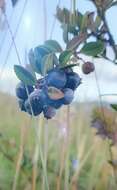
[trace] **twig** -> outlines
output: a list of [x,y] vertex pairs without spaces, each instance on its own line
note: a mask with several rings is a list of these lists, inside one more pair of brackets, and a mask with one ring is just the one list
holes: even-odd
[[109,43],[113,50],[115,55],[115,59],[117,59],[117,53],[116,44],[112,35],[109,28],[108,23],[106,19],[105,12],[104,10],[99,8],[96,4],[95,1],[93,1],[97,9],[97,12],[99,16],[103,22],[106,29],[107,33],[109,37]]

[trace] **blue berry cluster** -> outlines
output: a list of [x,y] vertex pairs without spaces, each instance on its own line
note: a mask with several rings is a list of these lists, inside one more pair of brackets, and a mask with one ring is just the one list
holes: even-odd
[[[38,79],[35,86],[26,85],[22,82],[19,83],[16,88],[16,95],[18,98],[19,106],[22,112],[23,111],[24,111],[31,115],[36,116],[43,112],[45,118],[50,119],[55,116],[56,112],[56,109],[58,109],[63,105],[67,105],[71,103],[74,97],[74,92],[76,89],[81,83],[81,79],[77,73],[72,70],[72,68],[65,68],[61,69],[56,67],[55,68],[49,71],[46,75],[46,76],[40,79]],[[54,88],[59,90],[63,95],[64,96],[57,98],[59,99],[54,99],[50,97],[48,91],[49,87],[54,87]]]

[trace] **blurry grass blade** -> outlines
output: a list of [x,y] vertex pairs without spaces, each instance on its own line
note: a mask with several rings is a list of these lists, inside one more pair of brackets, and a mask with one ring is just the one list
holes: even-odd
[[47,47],[51,50],[53,51],[51,52],[61,52],[62,50],[62,49],[59,43],[55,40],[49,40],[45,41],[46,48]]
[[73,54],[72,51],[68,50],[66,50],[62,52],[59,57],[60,66],[67,66],[65,65],[69,62],[70,58],[72,55]]
[[64,93],[60,90],[54,87],[48,87],[48,94],[51,99],[56,100],[60,99],[64,97]]
[[71,49],[72,50],[77,48],[81,43],[85,41],[87,37],[87,33],[80,33],[79,35],[74,37],[71,41],[69,41],[67,45],[67,49]]
[[19,65],[14,65],[14,70],[16,74],[16,75],[18,78],[20,80],[27,85],[32,85],[33,86],[34,85],[36,81],[32,74],[27,70],[23,67]]
[[81,53],[84,53],[86,55],[93,56],[97,56],[97,55],[102,53],[104,50],[104,43],[100,41],[96,41],[98,42],[90,42],[85,44],[81,50]]

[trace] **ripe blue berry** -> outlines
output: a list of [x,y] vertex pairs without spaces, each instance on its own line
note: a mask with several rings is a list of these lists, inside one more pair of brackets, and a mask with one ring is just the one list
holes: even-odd
[[49,72],[46,78],[47,84],[49,86],[53,86],[59,89],[62,89],[65,85],[67,80],[66,75],[66,74],[63,70],[59,70],[55,69],[57,70],[51,70],[53,71]]
[[31,115],[37,116],[38,115],[42,112],[43,107],[42,96],[42,91],[40,90],[34,90],[36,91],[32,92],[28,98],[28,99],[25,103],[25,107],[27,112]]
[[67,75],[67,82],[65,88],[69,88],[73,90],[75,90],[81,83],[81,79],[77,73],[73,72],[68,74]]
[[25,101],[21,99],[18,99],[18,101],[19,107],[21,111],[26,111],[25,106]]
[[74,91],[72,89],[68,88],[67,88],[63,90],[64,93],[63,104],[67,105],[71,103],[74,97]]
[[[23,100],[26,100],[28,97],[27,92],[28,90],[29,95],[32,91],[33,93],[34,88],[33,87],[28,85],[29,86],[25,86],[25,84],[21,82],[17,84],[16,89],[16,96],[19,98]],[[26,89],[27,87],[27,91]]]
[[64,70],[66,74],[68,74],[73,73],[73,69],[71,68],[65,68]]
[[43,113],[45,118],[48,119],[50,119],[55,116],[56,112],[56,109],[50,106],[45,106],[43,109]]
[[47,99],[48,105],[49,105],[55,108],[55,109],[59,109],[63,104],[63,100],[61,99],[57,100],[53,100],[49,98]]

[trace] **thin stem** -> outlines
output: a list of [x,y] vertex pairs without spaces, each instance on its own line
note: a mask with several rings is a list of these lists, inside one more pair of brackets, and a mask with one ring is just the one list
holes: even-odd
[[116,44],[114,40],[113,36],[110,31],[110,29],[108,23],[106,19],[105,12],[104,10],[99,8],[96,4],[95,1],[93,1],[97,9],[97,12],[99,16],[102,20],[107,31],[109,38],[109,43],[113,50],[115,55],[115,59],[117,59],[117,53]]
[[14,177],[13,188],[11,189],[16,190],[17,189],[17,185],[20,172],[21,168],[22,158],[23,160],[24,147],[26,139],[26,129],[24,128],[23,130],[21,127],[21,137],[20,148],[18,157],[16,167],[16,172]]
[[[44,163],[46,174],[47,177],[47,162],[48,148],[48,120],[44,120]],[[45,190],[46,179],[43,175],[43,189]]]
[[15,41],[11,28],[8,20],[7,17],[6,13],[4,12],[5,19],[8,27],[9,32],[11,36],[12,41],[15,49],[18,60],[19,64],[22,65],[20,57],[18,51]]
[[[50,39],[52,39],[54,30],[55,28],[57,19],[56,16],[55,16],[53,21],[50,33]],[[60,5],[60,0],[58,0],[57,6],[55,7],[59,7]]]
[[65,184],[64,189],[67,190],[69,189],[69,155],[70,141],[70,106],[68,106],[67,109],[67,115],[66,119],[67,125],[67,130],[66,145],[66,152],[65,167]]
[[43,10],[44,16],[43,14],[44,22],[44,41],[47,40],[47,13],[46,0],[43,0]]
[[[40,128],[39,130],[40,124],[37,129],[36,127],[36,140],[35,145],[36,143],[35,147],[36,145],[33,159],[33,163],[32,176],[32,190],[36,190],[36,185],[37,173],[37,169],[38,165],[37,167],[38,163],[39,155],[39,138]],[[37,123],[35,119],[35,123],[36,122],[35,124]]]
[[[28,0],[25,0],[23,8],[18,22],[16,28],[15,33],[14,31],[14,35],[12,32],[12,37],[15,41],[15,39],[17,35],[18,30],[20,26],[23,16],[25,10]],[[6,65],[7,65],[8,60],[10,53],[12,49],[13,44],[14,46],[14,41],[12,41],[6,56],[5,61],[2,67],[0,74],[0,78],[2,78],[2,75]]]

